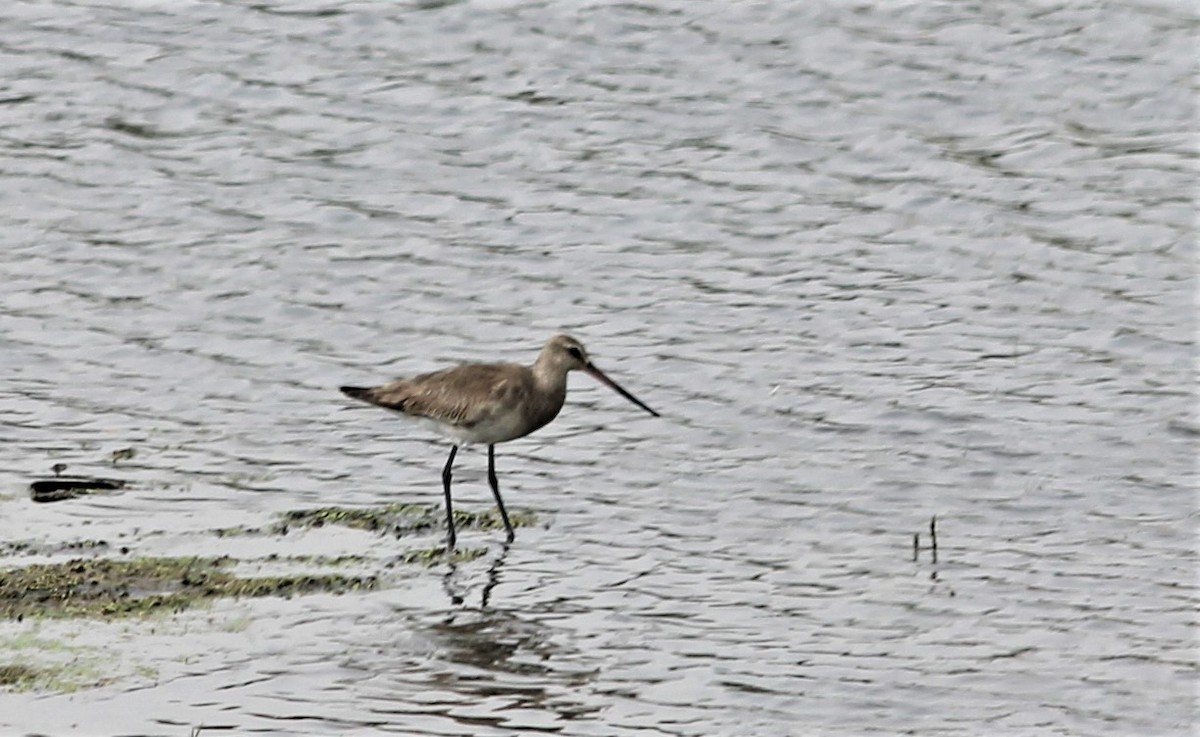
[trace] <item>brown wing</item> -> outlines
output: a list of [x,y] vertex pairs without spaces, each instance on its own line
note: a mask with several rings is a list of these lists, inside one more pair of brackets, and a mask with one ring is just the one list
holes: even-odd
[[350,396],[378,406],[414,416],[424,417],[457,426],[470,427],[487,419],[513,403],[532,390],[532,377],[526,367],[515,364],[472,364],[438,371],[369,388],[342,387],[342,391]]

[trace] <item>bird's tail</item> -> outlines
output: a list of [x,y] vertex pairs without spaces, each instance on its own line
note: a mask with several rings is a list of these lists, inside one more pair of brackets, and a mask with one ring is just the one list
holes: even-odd
[[367,397],[370,389],[365,387],[349,386],[342,386],[338,389],[346,395],[353,398],[365,401],[370,401]]

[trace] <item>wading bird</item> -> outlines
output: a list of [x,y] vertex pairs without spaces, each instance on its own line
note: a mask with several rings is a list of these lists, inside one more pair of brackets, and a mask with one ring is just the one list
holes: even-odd
[[532,366],[508,363],[484,363],[466,364],[368,388],[345,386],[339,388],[346,395],[401,414],[431,426],[454,442],[442,473],[446,512],[448,548],[453,549],[456,542],[451,496],[452,466],[460,445],[483,443],[488,445],[488,480],[510,542],[514,539],[514,533],[502,500],[495,471],[494,444],[523,437],[546,425],[558,415],[565,402],[568,372],[581,369],[652,415],[660,415],[621,387],[592,364],[583,345],[568,335],[557,335],[548,340]]

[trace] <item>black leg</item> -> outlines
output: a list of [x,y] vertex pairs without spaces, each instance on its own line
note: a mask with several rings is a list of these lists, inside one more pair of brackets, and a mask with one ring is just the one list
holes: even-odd
[[450,487],[452,475],[451,469],[459,446],[454,445],[443,470],[442,476],[444,489],[447,523],[447,544],[448,550],[453,550],[456,543],[456,537],[451,498],[451,487]]
[[494,445],[488,445],[488,480],[504,524],[507,532],[507,541],[511,543],[515,537],[514,532],[504,506],[498,486],[498,482],[495,471],[494,456]]

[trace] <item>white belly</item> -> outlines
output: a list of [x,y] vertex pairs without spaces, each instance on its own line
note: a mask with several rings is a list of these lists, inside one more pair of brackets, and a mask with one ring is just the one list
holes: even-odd
[[409,417],[420,424],[433,430],[460,445],[481,444],[494,444],[514,439],[525,434],[522,419],[518,413],[502,413],[470,427],[457,426],[422,417]]

